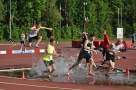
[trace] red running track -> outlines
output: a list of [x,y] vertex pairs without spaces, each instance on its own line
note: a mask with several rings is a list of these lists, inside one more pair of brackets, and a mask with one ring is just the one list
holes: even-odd
[[[131,90],[135,90],[135,88],[120,87],[106,86],[88,85],[83,84],[79,84],[61,83],[53,82],[37,80],[32,80],[24,79],[14,78],[2,76],[0,76],[0,90],[91,90],[89,89],[96,90]],[[9,67],[9,68],[18,67],[31,67],[32,63],[33,56],[39,58],[43,56],[43,54],[15,54],[13,55],[9,54],[7,55],[0,55],[0,68]],[[134,64],[136,64],[135,57],[136,59],[136,51],[134,50],[130,50],[127,52],[119,53],[120,56],[125,56],[128,58],[126,59],[117,60],[116,62],[116,67],[123,68],[136,68]],[[56,48],[65,49],[70,49],[69,56],[73,56],[73,57],[77,58],[78,53],[80,49],[78,48],[72,48],[70,44],[58,44],[57,43]],[[15,47],[9,48],[12,45],[7,45],[1,44],[0,46],[0,50],[18,50],[20,49],[20,45],[16,45]],[[100,60],[102,60],[102,54],[100,53],[96,54],[98,55],[94,55],[94,59],[96,64],[101,65]],[[40,49],[44,49],[46,45],[45,43],[41,44],[40,45]],[[29,49],[35,49],[32,47],[30,48],[26,48]]]
[[[35,54],[6,54],[4,55],[0,54],[0,68],[6,68],[10,67],[10,68],[22,66],[20,67],[31,67],[32,63],[34,60],[35,57],[38,60],[43,57],[43,53],[37,53]],[[116,60],[116,65],[114,65],[118,68],[124,68],[124,69],[128,68],[132,69],[136,69],[136,65],[135,67],[136,61],[136,50],[128,50],[128,52],[120,52],[118,55],[122,57],[122,56],[126,56],[126,59],[124,59]],[[67,54],[69,58],[71,55],[73,58],[74,56],[76,61],[80,48],[72,48],[71,44],[56,44],[56,49],[60,49],[64,50],[68,49],[71,51]],[[11,43],[0,43],[0,50],[18,50],[20,49],[20,45],[19,44],[11,48],[8,48],[12,45],[10,44],[14,45]],[[96,55],[95,53],[94,56],[94,60],[97,65],[98,65],[102,64],[100,62],[103,58],[102,59],[102,54],[100,52]],[[40,48],[38,49],[44,49],[46,45],[46,43],[42,43],[41,45],[40,43]],[[31,47],[27,48],[28,50],[31,49],[35,49],[34,47]]]

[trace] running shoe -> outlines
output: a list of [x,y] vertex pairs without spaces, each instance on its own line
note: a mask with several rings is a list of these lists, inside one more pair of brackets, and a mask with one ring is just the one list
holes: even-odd
[[105,64],[106,60],[104,60],[101,65]]
[[40,47],[36,45],[35,47],[38,48]]
[[126,57],[124,56],[121,58],[126,59]]
[[89,72],[88,75],[95,76],[93,75],[96,75],[91,72]]
[[108,77],[106,78],[110,77],[109,74],[105,74],[105,77]]
[[26,48],[26,46],[24,49],[25,52]]
[[52,77],[51,74],[46,75],[50,78]]
[[96,68],[95,66],[96,70],[100,70],[99,69],[98,65]]

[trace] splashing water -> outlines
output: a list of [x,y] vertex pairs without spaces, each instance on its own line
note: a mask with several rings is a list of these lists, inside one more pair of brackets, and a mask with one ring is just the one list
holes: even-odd
[[[51,74],[56,75],[59,76],[57,77],[66,76],[66,74],[69,68],[76,62],[77,56],[77,54],[75,57],[69,56],[69,50],[66,50],[66,52],[62,51],[61,50],[61,55],[65,57],[59,57],[55,60],[54,61],[55,64],[57,69]],[[31,58],[33,59],[32,62],[32,68],[29,74],[29,77],[34,78],[44,75],[48,75],[44,73],[42,72],[48,69],[47,68],[44,63],[42,58],[41,57],[38,61],[37,59],[39,58]],[[86,75],[87,73],[87,69],[85,68],[83,63],[81,61],[81,65],[80,63],[77,67],[73,68],[73,70],[71,72],[72,75]]]
[[[71,82],[76,83],[87,83],[91,81],[96,83],[97,85],[101,83],[98,82],[106,81],[107,79],[105,81],[105,76],[104,74],[105,70],[93,70],[93,72],[97,75],[93,76],[88,76],[88,74],[87,74],[89,70],[90,69],[86,69],[85,66],[84,62],[81,62],[78,66],[72,69],[70,75],[71,73],[70,80],[71,78]],[[77,56],[78,55],[74,56],[69,56],[68,53],[62,52],[64,53],[62,53],[64,57],[58,57],[55,61],[54,59],[55,66],[56,64],[56,69],[52,74],[54,78],[53,79],[54,81],[59,82],[68,82],[67,80],[67,76],[66,74],[69,68],[76,62]],[[136,82],[136,76],[134,75],[130,75],[129,79],[124,73],[117,73],[114,71],[112,71],[110,75],[110,78],[109,79],[111,83],[116,83],[114,84],[118,83],[123,85],[125,83],[132,84]],[[37,59],[35,59],[32,64],[32,68],[29,73],[29,77],[34,78],[38,78],[40,76],[47,75],[47,73],[42,72],[48,69],[47,68],[44,63],[42,58],[40,58],[40,59],[36,61],[38,62],[34,62]]]

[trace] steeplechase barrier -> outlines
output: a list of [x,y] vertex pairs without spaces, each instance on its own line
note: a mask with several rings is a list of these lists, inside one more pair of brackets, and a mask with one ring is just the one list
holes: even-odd
[[34,49],[32,50],[4,50],[0,51],[0,54],[14,54],[27,53],[44,53],[45,51],[45,49]]

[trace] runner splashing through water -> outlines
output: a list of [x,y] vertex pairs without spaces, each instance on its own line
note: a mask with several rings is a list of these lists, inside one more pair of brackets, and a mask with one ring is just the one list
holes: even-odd
[[48,69],[49,70],[43,72],[49,73],[48,76],[51,77],[51,75],[50,74],[56,70],[56,67],[53,60],[53,56],[60,56],[60,55],[56,53],[54,45],[56,44],[54,43],[56,43],[54,38],[52,38],[51,37],[50,42],[47,47],[46,46],[45,53],[43,59],[43,60],[45,64],[45,65]]
[[109,77],[109,74],[107,74],[111,71],[110,70],[114,69],[115,63],[115,56],[117,55],[117,51],[121,48],[122,40],[123,39],[117,39],[116,43],[114,43],[110,44],[108,48],[107,47],[106,56],[106,62],[108,66],[109,66],[105,75],[107,77]]
[[87,39],[81,49],[78,57],[77,62],[74,63],[69,69],[67,73],[69,76],[70,74],[71,69],[72,69],[78,65],[79,65],[79,64],[84,57],[86,59],[86,63],[90,63],[90,69],[88,74],[91,75],[96,75],[92,73],[92,67],[94,64],[93,57],[92,59],[92,55],[93,51],[95,53],[97,53],[96,50],[93,49],[93,42],[95,39],[95,35],[94,34],[90,34],[90,43]]

